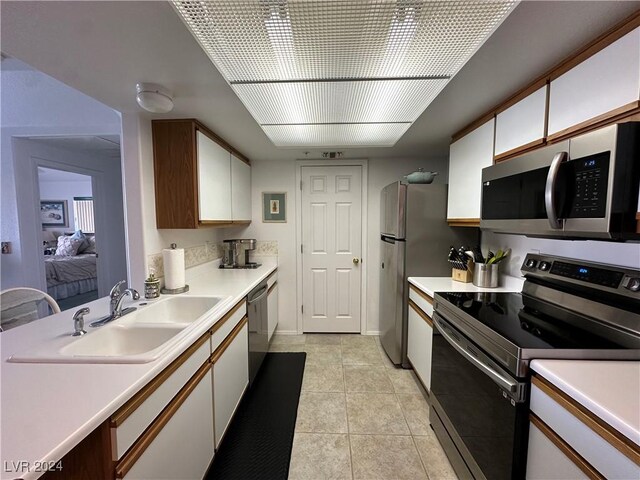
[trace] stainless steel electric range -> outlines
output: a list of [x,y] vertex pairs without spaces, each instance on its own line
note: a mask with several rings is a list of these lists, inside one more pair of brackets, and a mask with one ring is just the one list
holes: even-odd
[[434,333],[432,358],[431,405],[430,419],[432,426],[459,477],[492,480],[525,478],[530,380],[529,361],[539,358],[572,359],[627,359],[640,360],[640,270],[543,255],[528,254],[521,269],[526,278],[522,293],[435,293]]

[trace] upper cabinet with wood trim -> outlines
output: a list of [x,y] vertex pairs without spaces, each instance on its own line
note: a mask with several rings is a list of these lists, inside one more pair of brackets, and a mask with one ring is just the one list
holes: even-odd
[[496,115],[495,150],[496,161],[502,156],[508,156],[517,151],[543,144],[545,137],[546,107],[547,101],[547,88],[546,84],[527,96],[501,111]]
[[251,168],[247,163],[232,154],[231,157],[231,202],[232,210],[231,212],[233,221],[242,221],[251,222]]
[[555,79],[550,83],[549,118],[548,134],[550,140],[579,130],[586,122],[593,123],[603,119],[630,111],[638,107],[640,87],[640,27],[632,31]]
[[250,161],[201,123],[193,119],[152,121],[156,207],[156,222],[158,228],[175,229],[189,229],[207,226],[227,226],[238,223],[245,224],[251,221]]
[[494,140],[494,120],[492,119],[450,145],[448,209],[447,217],[449,224],[467,224],[475,226],[479,225],[480,215],[481,185],[481,170],[493,164]]

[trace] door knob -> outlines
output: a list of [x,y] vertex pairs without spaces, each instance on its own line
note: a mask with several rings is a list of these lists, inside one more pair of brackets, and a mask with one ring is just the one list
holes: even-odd
[[359,264],[360,260],[357,258],[353,258],[353,262],[355,265]]

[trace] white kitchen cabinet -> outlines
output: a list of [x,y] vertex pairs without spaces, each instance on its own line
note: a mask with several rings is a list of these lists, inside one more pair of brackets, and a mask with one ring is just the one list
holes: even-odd
[[534,424],[530,422],[526,473],[527,480],[557,480],[580,479],[588,479],[587,475],[557,446]]
[[433,338],[433,324],[432,320],[433,312],[433,298],[410,283],[409,290],[408,319],[408,347],[407,356],[413,367],[415,372],[427,391],[430,391],[431,370]]
[[494,120],[492,119],[452,144],[450,148],[449,175],[448,207],[447,218],[450,222],[457,220],[480,220],[481,184],[481,170],[493,164],[494,146]]
[[251,221],[251,169],[249,165],[231,153],[231,200],[232,220],[237,221]]
[[201,132],[197,130],[198,170],[199,221],[232,221],[232,184],[229,180],[231,176],[231,153]]
[[578,402],[561,394],[547,381],[535,376],[532,379],[530,407],[531,412],[559,438],[582,458],[587,464],[591,466],[606,478],[619,479],[639,478],[640,468],[618,448],[606,439],[617,435],[606,435],[607,428],[597,427],[599,423],[597,419],[590,422],[585,418],[595,418],[596,415],[576,413],[581,411]]
[[213,395],[215,426],[215,447],[218,448],[226,430],[241,399],[248,384],[248,325],[245,318],[231,333],[219,348],[213,355]]
[[[128,460],[126,456],[121,464],[116,467],[116,477],[128,480],[191,479],[198,480],[203,478],[214,455],[214,425],[212,405],[213,397],[210,365],[206,364],[190,381],[155,421],[153,426],[144,434],[132,450],[139,448],[144,450],[131,466],[127,465]],[[153,439],[145,446],[146,438],[154,435]],[[156,433],[153,427],[159,424],[160,431]]]
[[249,160],[200,122],[193,119],[152,120],[152,129],[154,164],[154,180],[156,207],[156,226],[160,229],[191,229],[214,226],[227,227],[236,224],[248,224],[251,220],[251,176]]
[[407,356],[417,375],[426,389],[430,391],[431,370],[433,338],[433,325],[430,318],[414,303],[409,301],[408,324],[408,345]]
[[270,342],[277,326],[278,322],[278,286],[275,282],[270,288],[268,294],[268,341]]
[[495,157],[526,145],[533,146],[537,142],[542,144],[545,134],[546,106],[547,87],[545,85],[500,113],[496,116],[495,137]]
[[126,404],[111,417],[111,432],[113,451],[113,460],[117,461],[124,455],[162,411],[172,400],[196,372],[209,358],[211,353],[210,348],[209,334],[205,334],[194,346],[199,345],[193,353],[178,358],[168,369],[172,372],[167,376],[161,374],[153,380],[137,395],[145,400],[138,402],[136,398]]
[[550,87],[548,135],[560,134],[570,128],[622,107],[630,109],[629,105],[638,102],[640,87],[640,27],[636,29],[587,59],[551,82]]

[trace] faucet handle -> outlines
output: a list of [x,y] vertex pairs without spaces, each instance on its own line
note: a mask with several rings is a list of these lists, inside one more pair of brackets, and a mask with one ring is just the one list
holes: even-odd
[[73,317],[74,325],[74,332],[71,336],[80,336],[85,334],[86,332],[84,329],[84,316],[90,313],[90,309],[86,307],[75,312]]
[[125,281],[127,280],[121,280],[113,286],[109,294],[111,299],[115,299],[120,296],[121,292],[121,291],[120,287],[127,282]]
[[140,299],[140,295],[138,291],[132,288],[128,288],[127,291],[129,291],[131,295],[132,300],[138,300]]

